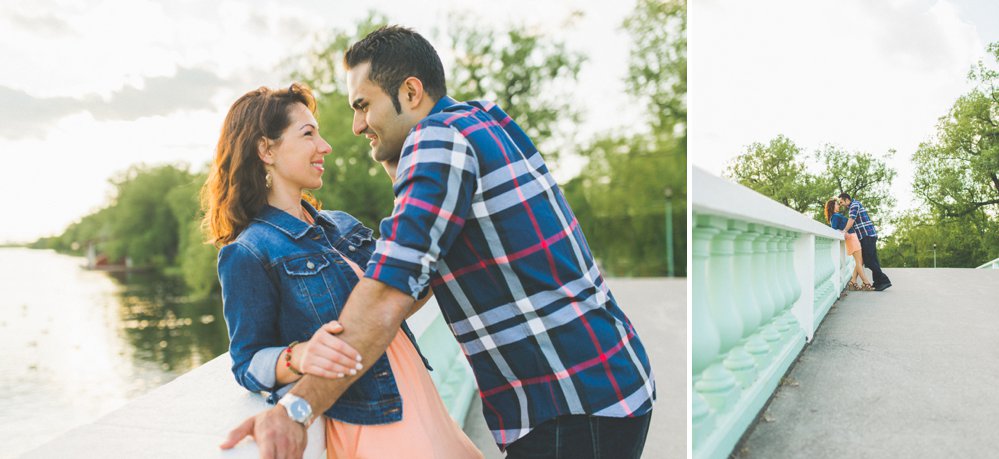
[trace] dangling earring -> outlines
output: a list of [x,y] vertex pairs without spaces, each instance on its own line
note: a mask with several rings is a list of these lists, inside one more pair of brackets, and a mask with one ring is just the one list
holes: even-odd
[[269,169],[268,169],[266,174],[265,177],[265,186],[267,189],[271,189],[273,185],[273,180],[272,175]]

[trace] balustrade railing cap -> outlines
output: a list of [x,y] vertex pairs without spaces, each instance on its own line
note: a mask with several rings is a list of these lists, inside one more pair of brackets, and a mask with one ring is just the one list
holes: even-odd
[[723,216],[799,232],[810,233],[830,239],[844,239],[841,233],[755,191],[736,183],[714,175],[696,166],[692,166],[692,211]]
[[995,265],[999,264],[999,258],[996,258],[977,267],[976,269],[983,269],[991,267],[995,267]]

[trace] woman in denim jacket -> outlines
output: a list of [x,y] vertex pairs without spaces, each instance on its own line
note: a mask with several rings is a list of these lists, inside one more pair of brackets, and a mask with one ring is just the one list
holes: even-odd
[[[846,252],[855,259],[855,266],[848,285],[848,290],[861,291],[869,291],[873,290],[873,286],[868,281],[863,265],[863,261],[859,239],[852,227],[848,232],[844,233],[844,237]],[[827,221],[833,229],[843,231],[847,222],[847,218],[841,214],[838,200],[834,199],[830,199],[825,204],[824,211]]]
[[[359,353],[334,335],[342,330],[335,321],[373,251],[372,231],[346,212],[317,210],[316,201],[303,190],[321,188],[324,158],[332,148],[319,134],[314,97],[305,85],[295,84],[283,91],[260,88],[237,99],[226,116],[209,177],[202,192],[206,226],[214,243],[220,247],[218,269],[236,382],[252,392],[269,392],[268,402],[284,405],[291,417],[306,425],[321,412],[327,417],[327,452],[330,457],[362,456],[381,457],[482,457],[475,447],[450,417],[430,379],[426,362],[405,322],[386,352],[375,362],[360,362]],[[301,377],[336,378],[355,373],[365,365],[373,365],[332,407],[307,407],[302,417],[301,398],[285,395]]]

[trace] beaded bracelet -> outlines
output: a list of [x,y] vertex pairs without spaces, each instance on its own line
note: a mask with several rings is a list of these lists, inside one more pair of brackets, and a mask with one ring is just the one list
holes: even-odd
[[293,367],[291,363],[292,357],[292,348],[296,345],[300,343],[297,341],[293,341],[286,349],[285,359],[286,361],[286,367],[293,373],[299,376],[304,376],[304,373],[297,370]]

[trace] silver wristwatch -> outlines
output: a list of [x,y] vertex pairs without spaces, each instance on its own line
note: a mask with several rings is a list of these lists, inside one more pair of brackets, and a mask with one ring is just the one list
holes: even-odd
[[284,406],[289,417],[294,421],[308,427],[312,419],[312,408],[307,400],[292,394],[288,393],[279,400],[278,404]]

